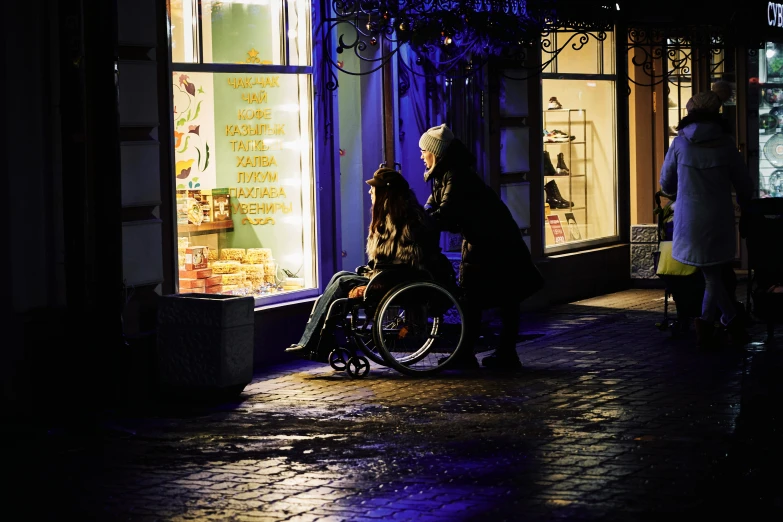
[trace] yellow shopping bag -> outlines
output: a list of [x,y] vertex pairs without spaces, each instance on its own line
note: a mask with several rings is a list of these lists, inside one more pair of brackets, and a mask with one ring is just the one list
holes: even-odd
[[694,274],[698,269],[697,267],[684,264],[676,260],[672,256],[672,241],[662,241],[659,243],[658,260],[656,271],[656,275],[673,276],[688,276]]

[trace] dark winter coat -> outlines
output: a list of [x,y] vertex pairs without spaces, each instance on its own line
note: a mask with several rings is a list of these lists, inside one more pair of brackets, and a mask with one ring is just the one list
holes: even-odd
[[440,234],[432,219],[418,201],[414,192],[410,189],[406,201],[406,223],[399,230],[392,221],[390,215],[386,214],[385,223],[375,231],[370,231],[367,238],[366,247],[370,268],[382,264],[404,264],[414,268],[428,270],[438,282],[448,287],[455,275],[449,261],[442,252],[439,244]]
[[461,142],[455,138],[445,153],[425,175],[425,179],[431,183],[431,193],[426,206],[439,229],[461,234],[463,238],[459,283],[467,298],[483,308],[488,308],[514,302],[520,302],[542,288],[544,280],[534,263],[518,226],[508,208],[495,191],[485,184],[472,167],[474,163],[472,156]]
[[736,248],[735,211],[731,190],[736,192],[738,203],[742,206],[752,197],[752,182],[749,176],[742,156],[738,151],[733,140],[726,132],[717,114],[713,116],[694,117],[690,115],[680,123],[678,136],[674,139],[666,155],[661,172],[660,185],[665,193],[676,195],[674,206],[674,227],[672,257],[683,263],[699,267],[722,264],[734,260]]

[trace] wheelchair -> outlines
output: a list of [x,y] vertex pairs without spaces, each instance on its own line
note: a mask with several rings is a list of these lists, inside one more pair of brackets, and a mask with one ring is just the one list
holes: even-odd
[[455,356],[462,345],[465,335],[462,308],[455,294],[436,282],[428,271],[415,269],[401,265],[376,266],[377,271],[368,283],[363,297],[336,299],[329,307],[324,325],[331,324],[342,330],[345,341],[328,354],[328,364],[337,371],[346,371],[351,378],[361,378],[369,373],[370,361],[394,369],[404,375],[417,377],[431,375],[443,370]]

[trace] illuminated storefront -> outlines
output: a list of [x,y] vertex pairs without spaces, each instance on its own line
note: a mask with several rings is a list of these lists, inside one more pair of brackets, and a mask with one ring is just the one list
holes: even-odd
[[[588,37],[586,44],[577,50],[572,46],[562,44],[580,38],[578,33],[558,30],[544,39],[542,62],[548,63],[542,75],[542,112],[544,199],[544,244],[546,253],[562,252],[589,244],[595,245],[618,240],[617,175],[617,111],[614,31]],[[551,59],[546,49],[562,47],[562,51]]]
[[174,153],[179,293],[254,295],[257,306],[281,301],[318,286],[318,230],[315,189],[312,17],[309,1],[279,2],[264,0],[205,1],[185,0],[170,2]]

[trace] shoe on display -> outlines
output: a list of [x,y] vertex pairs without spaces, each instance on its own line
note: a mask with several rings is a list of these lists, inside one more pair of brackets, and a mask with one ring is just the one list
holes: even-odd
[[671,108],[677,108],[678,106],[676,102],[669,97],[668,100],[668,107]]
[[482,359],[482,365],[486,368],[497,371],[514,372],[522,370],[523,368],[522,364],[515,352],[506,354],[507,353],[502,353],[498,354],[497,349],[494,353]]
[[305,348],[304,346],[296,344],[293,344],[284,350],[287,353],[301,353]]
[[558,101],[556,97],[551,97],[549,100],[548,106],[548,110],[553,110],[562,109],[562,104]]
[[570,171],[564,160],[564,153],[558,153],[558,160],[557,164],[556,171],[558,175],[569,175]]
[[573,202],[566,200],[560,192],[555,180],[551,180],[545,184],[544,188],[546,196],[545,202],[549,204],[552,209],[568,209],[574,206]]
[[545,142],[552,143],[562,143],[569,142],[568,135],[558,130],[554,130],[545,134]]
[[561,140],[562,142],[573,141],[575,138],[575,136],[570,136],[566,133],[556,129],[551,132],[554,136],[556,141],[560,142]]
[[550,151],[544,150],[544,176],[554,176],[559,175],[555,168],[551,160],[549,152]]

